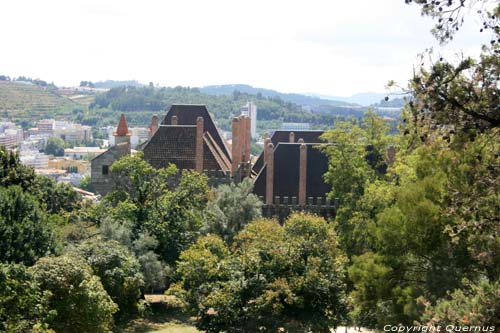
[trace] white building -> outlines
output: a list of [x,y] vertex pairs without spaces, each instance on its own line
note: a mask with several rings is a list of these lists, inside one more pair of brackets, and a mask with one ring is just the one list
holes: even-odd
[[253,102],[249,101],[250,102],[247,102],[245,106],[241,107],[240,110],[241,115],[250,117],[251,129],[251,137],[255,139],[257,138],[256,126],[257,120],[257,107]]
[[9,149],[11,148],[18,147],[22,143],[23,139],[23,130],[12,122],[0,122],[0,146],[3,146]]
[[92,157],[94,157],[106,151],[106,149],[102,149],[99,147],[76,147],[72,148],[68,148],[64,149],[64,156],[75,160],[86,159]]
[[92,131],[91,127],[71,122],[65,121],[56,121],[54,131],[55,135],[61,138],[67,142],[73,142],[92,141]]
[[147,141],[149,138],[149,129],[147,128],[142,128],[137,127],[133,128],[128,128],[131,133],[131,148],[134,149],[141,143]]
[[26,166],[32,167],[36,169],[48,169],[49,157],[43,153],[39,153],[38,151],[23,151],[20,157],[21,163]]
[[29,129],[28,132],[31,135],[39,135],[49,137],[56,136],[62,139],[67,142],[75,142],[90,141],[93,139],[92,135],[92,131],[91,127],[67,121],[57,121],[53,119],[44,119],[37,122],[37,127]]

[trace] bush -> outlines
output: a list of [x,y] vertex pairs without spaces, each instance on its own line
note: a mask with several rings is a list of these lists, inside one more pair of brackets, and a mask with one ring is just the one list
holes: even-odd
[[119,307],[118,317],[122,319],[138,313],[138,302],[141,296],[141,289],[144,283],[142,274],[140,272],[140,264],[132,253],[125,247],[116,241],[104,241],[101,239],[93,239],[80,244],[75,248],[69,251],[68,255],[76,257],[85,260],[92,270],[93,274],[97,275],[100,279],[104,288],[111,298]]
[[113,327],[113,314],[118,310],[118,306],[114,303],[101,284],[99,277],[92,275],[92,269],[83,261],[69,257],[63,256],[59,257],[48,257],[40,259],[30,270],[39,284],[41,289],[50,292],[48,305],[51,310],[55,310],[56,315],[50,320],[49,324],[56,332],[73,333],[102,333],[107,332]]

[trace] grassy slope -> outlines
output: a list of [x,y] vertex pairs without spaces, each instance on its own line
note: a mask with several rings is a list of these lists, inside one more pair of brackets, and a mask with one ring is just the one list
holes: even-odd
[[15,120],[29,120],[47,118],[51,118],[59,116],[64,116],[70,114],[73,109],[81,106],[79,104],[46,88],[33,85],[29,85],[20,83],[0,81],[0,118]]

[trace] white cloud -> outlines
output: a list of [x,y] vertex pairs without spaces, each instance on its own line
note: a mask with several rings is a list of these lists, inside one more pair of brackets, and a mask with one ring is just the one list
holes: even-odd
[[[421,17],[417,7],[405,5],[403,0],[359,0],[355,1],[323,0],[302,1],[182,0],[46,0],[1,0],[0,5],[0,32],[2,47],[0,54],[0,73],[38,77],[66,85],[77,84],[80,80],[137,79],[142,82],[152,81],[164,85],[202,86],[210,84],[243,83],[290,92],[314,92],[333,95],[346,95],[362,91],[382,91],[385,83],[392,78],[403,82],[410,76],[417,52],[435,43],[429,32],[433,22]],[[454,47],[470,49],[478,43],[474,27],[460,35]]]

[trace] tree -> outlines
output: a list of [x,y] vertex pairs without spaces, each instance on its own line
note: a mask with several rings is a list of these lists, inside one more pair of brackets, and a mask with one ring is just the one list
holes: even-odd
[[37,176],[33,190],[33,193],[37,196],[48,213],[55,214],[60,214],[64,212],[71,212],[77,210],[80,206],[82,199],[81,195],[73,189],[72,185],[67,183],[56,183],[52,178],[41,176]]
[[324,176],[325,180],[332,188],[328,196],[332,199],[339,199],[339,207],[335,217],[336,229],[341,240],[341,245],[349,257],[363,253],[367,246],[367,222],[376,215],[376,210],[365,210],[371,214],[363,214],[359,207],[371,205],[367,190],[372,194],[375,190],[370,184],[377,181],[384,181],[388,162],[386,155],[387,148],[392,144],[393,138],[388,137],[389,125],[372,111],[368,111],[360,124],[353,122],[337,122],[334,129],[326,131],[322,138],[331,143],[322,148],[328,157],[329,163],[328,171]]
[[182,254],[178,263],[179,282],[168,290],[199,311],[197,327],[208,332],[256,332],[299,331],[326,332],[344,321],[346,313],[346,300],[344,292],[344,283],[345,257],[338,247],[338,242],[331,226],[323,219],[312,215],[302,214],[292,214],[282,227],[277,221],[264,219],[255,221],[249,224],[236,236],[234,245],[229,250],[219,237],[210,235],[201,238]]
[[50,292],[48,305],[51,310],[55,310],[56,315],[48,323],[56,332],[75,333],[102,333],[107,332],[113,327],[113,314],[118,310],[118,306],[114,303],[101,284],[99,277],[92,275],[92,270],[84,261],[69,257],[63,256],[59,257],[49,257],[40,259],[29,271],[33,274],[41,289]]
[[64,156],[64,153],[65,143],[61,138],[57,137],[50,137],[47,141],[45,146],[45,150],[44,150],[46,154],[57,156]]
[[500,287],[499,282],[491,282],[483,279],[476,284],[472,284],[468,286],[463,290],[457,290],[451,293],[449,301],[445,299],[438,301],[436,305],[432,305],[426,301],[426,310],[422,318],[423,323],[431,327],[453,325],[456,327],[478,326],[493,331],[500,326]]
[[142,274],[140,272],[140,264],[132,253],[125,247],[116,241],[104,241],[99,238],[84,241],[66,254],[86,261],[92,270],[93,274],[99,277],[105,290],[111,298],[113,302],[117,304],[119,309],[117,313],[118,318],[123,319],[134,315],[139,312],[138,303],[141,296],[141,289],[144,283]]
[[27,333],[31,332],[48,333],[53,333],[54,331],[50,330],[47,323],[51,317],[49,311],[48,305],[49,293],[42,291],[30,272],[21,264],[0,264],[0,331],[8,333]]
[[208,217],[207,224],[204,228],[206,232],[215,233],[222,237],[230,244],[234,236],[253,220],[261,217],[261,209],[262,203],[258,197],[252,193],[253,189],[253,182],[248,178],[237,184],[232,183],[229,185],[220,185],[215,191],[215,199],[208,204],[207,213]]
[[47,216],[39,207],[34,197],[23,192],[21,188],[17,186],[12,186],[7,189],[0,187],[0,240],[0,262],[15,263],[23,263],[27,265],[32,265],[40,257],[54,253],[55,249],[55,242],[53,232],[48,223]]
[[33,168],[27,167],[21,164],[19,157],[17,153],[7,151],[5,147],[1,146],[0,149],[0,185],[4,187],[8,187],[12,185],[19,185],[23,190],[27,190],[31,189],[34,185],[36,178]]

